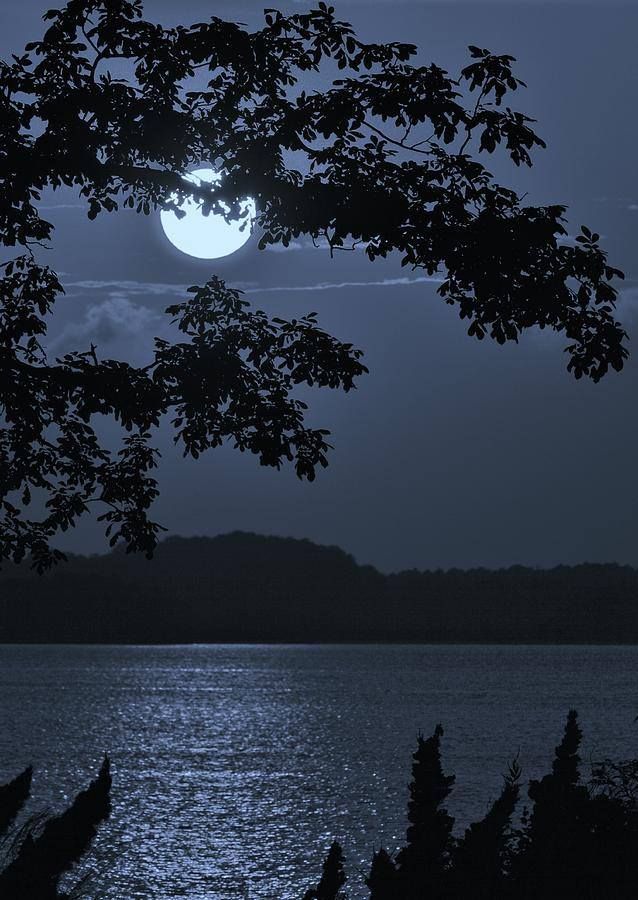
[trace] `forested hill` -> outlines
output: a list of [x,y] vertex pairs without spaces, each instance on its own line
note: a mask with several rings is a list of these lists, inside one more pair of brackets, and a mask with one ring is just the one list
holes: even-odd
[[518,567],[495,571],[486,570],[412,571],[386,576],[369,566],[361,566],[339,548],[319,546],[308,541],[235,533],[213,538],[169,538],[161,544],[153,561],[119,552],[93,557],[76,556],[44,576],[37,576],[25,566],[6,566],[0,573],[0,642],[319,642],[326,641],[638,643],[638,570],[615,565],[583,565],[542,570]]

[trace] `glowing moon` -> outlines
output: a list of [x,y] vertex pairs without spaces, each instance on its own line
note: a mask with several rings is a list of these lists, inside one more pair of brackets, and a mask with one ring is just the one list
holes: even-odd
[[[255,203],[250,197],[242,202],[240,208],[249,217],[227,222],[222,215],[211,210],[208,216],[204,216],[201,210],[201,203],[193,198],[188,198],[179,204],[179,209],[186,214],[180,219],[173,211],[163,210],[160,214],[161,225],[167,238],[177,249],[186,254],[201,259],[218,259],[234,253],[246,243],[251,235],[253,222],[256,214]],[[185,175],[184,179],[195,184],[216,183],[221,180],[220,174],[209,168],[202,168]],[[176,201],[178,196],[174,195],[171,199]]]

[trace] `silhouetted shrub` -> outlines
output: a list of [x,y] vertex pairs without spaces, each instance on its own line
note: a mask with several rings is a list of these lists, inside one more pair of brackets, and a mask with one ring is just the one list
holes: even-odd
[[590,783],[590,789],[595,796],[604,796],[610,799],[619,801],[630,808],[638,809],[638,759],[619,761],[605,759],[594,766]]
[[[563,737],[556,749],[551,772],[529,784],[528,794],[532,808],[524,810],[519,825],[512,824],[520,792],[521,769],[516,758],[510,766],[501,792],[481,821],[471,824],[460,839],[452,834],[453,820],[443,805],[453,789],[454,777],[443,773],[440,755],[441,725],[428,740],[419,736],[413,764],[413,778],[409,789],[407,842],[394,856],[383,848],[374,853],[366,883],[372,900],[570,900],[628,900],[638,895],[638,760],[616,762],[606,760],[594,766],[588,783],[581,780],[579,751],[582,735],[575,710],[569,712]],[[325,899],[323,894],[309,892],[304,900]],[[339,894],[324,894],[331,899]]]
[[468,827],[463,838],[459,841],[454,855],[451,882],[459,891],[466,885],[473,885],[474,897],[483,900],[497,896],[504,876],[509,871],[512,855],[512,842],[513,836],[511,823],[520,792],[519,780],[522,770],[515,759],[511,764],[500,795],[494,802],[483,820],[472,824]]
[[[98,775],[85,790],[79,793],[69,808],[59,815],[48,817],[38,816],[31,819],[21,828],[12,842],[6,842],[5,858],[0,866],[0,897],[4,900],[68,900],[69,894],[61,892],[59,885],[61,877],[70,872],[85,854],[96,834],[99,824],[109,816],[111,779],[109,759],[105,757]],[[6,823],[5,832],[21,810],[29,795],[32,770],[29,768],[10,783],[0,788],[0,823]]]
[[419,735],[417,749],[413,756],[413,779],[409,787],[407,845],[398,853],[397,885],[395,895],[406,900],[416,900],[425,894],[434,893],[440,890],[449,863],[453,845],[452,831],[454,820],[441,805],[451,792],[455,780],[455,776],[445,776],[442,771],[440,755],[440,740],[443,734],[443,728],[438,724],[434,733],[428,740]]
[[33,767],[29,767],[14,779],[0,787],[0,837],[4,836],[17,817],[30,795]]
[[369,875],[365,882],[369,889],[371,900],[395,900],[397,888],[397,871],[395,862],[385,849],[381,848],[373,854],[371,867]]
[[344,858],[342,848],[338,842],[334,841],[331,846],[324,862],[322,876],[317,887],[309,890],[304,896],[304,900],[345,900],[345,896],[341,890],[346,881],[346,875],[344,869]]

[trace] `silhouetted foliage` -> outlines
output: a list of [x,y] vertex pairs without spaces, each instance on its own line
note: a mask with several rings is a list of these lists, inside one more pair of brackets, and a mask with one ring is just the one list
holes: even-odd
[[30,571],[27,562],[19,566],[7,565],[0,573],[0,634],[4,642],[157,643],[206,642],[296,642],[557,643],[638,643],[638,570],[626,566],[589,564],[545,570],[517,567],[495,571],[486,569],[413,572],[385,575],[370,566],[360,566],[344,551],[303,541],[236,532],[212,538],[169,538],[159,544],[152,567],[142,557],[117,551],[104,556],[74,557],[42,578]]
[[[452,834],[453,820],[443,806],[451,792],[454,776],[444,775],[439,752],[443,730],[439,725],[429,739],[420,736],[413,758],[413,779],[409,789],[407,843],[393,858],[384,848],[374,852],[368,876],[364,880],[372,900],[556,900],[574,900],[578,898],[634,900],[638,889],[638,809],[635,792],[637,761],[616,763],[606,760],[594,766],[590,781],[583,783],[579,767],[579,748],[582,735],[574,710],[568,716],[563,739],[557,747],[550,774],[530,782],[528,794],[533,806],[524,813],[520,824],[513,823],[522,771],[516,759],[510,766],[500,796],[492,803],[483,819],[470,825],[460,839]],[[19,832],[3,868],[0,863],[0,896],[6,900],[71,900],[59,887],[60,878],[76,865],[88,848],[100,823],[109,816],[111,778],[106,757],[98,776],[62,815],[29,823]],[[343,847],[335,840],[329,849],[319,883],[304,894],[304,900],[347,900]]]
[[341,890],[346,881],[346,875],[344,869],[344,858],[342,848],[338,842],[334,841],[330,847],[323,865],[323,870],[321,878],[316,888],[310,889],[304,896],[304,900],[345,900],[345,895]]
[[[595,766],[589,783],[581,782],[578,751],[582,736],[575,711],[570,711],[561,743],[557,747],[551,772],[528,786],[532,809],[524,812],[520,825],[514,822],[521,772],[517,758],[510,766],[500,795],[492,804],[483,819],[469,826],[460,840],[452,836],[452,819],[441,805],[450,793],[454,777],[443,775],[440,759],[441,726],[426,740],[419,736],[408,805],[407,843],[394,858],[383,848],[373,854],[370,872],[365,880],[371,900],[516,900],[556,900],[635,898],[638,887],[638,810],[635,793],[637,761],[614,764],[607,760]],[[319,895],[308,893],[307,900]]]
[[[152,555],[160,526],[148,518],[157,489],[152,431],[169,415],[184,453],[193,457],[228,440],[269,467],[292,461],[300,477],[313,479],[317,466],[327,465],[327,431],[305,425],[305,405],[292,395],[298,383],[350,389],[365,370],[359,351],[320,330],[313,315],[287,322],[249,309],[240,294],[216,278],[190,290],[191,299],[168,309],[182,335],[177,341],[158,340],[146,366],[100,357],[94,344],[50,362],[45,347],[47,321],[64,286],[40,259],[39,248],[54,232],[37,207],[44,188],[75,188],[87,202],[89,217],[127,207],[145,215],[193,195],[206,212],[228,206],[230,218],[241,216],[240,199],[250,195],[257,202],[261,248],[305,235],[335,251],[361,245],[370,261],[397,252],[404,265],[445,277],[437,292],[469,322],[468,335],[505,343],[532,326],[554,328],[567,336],[568,370],[598,380],[612,367],[621,370],[626,354],[623,329],[614,318],[615,279],[623,274],[608,264],[597,235],[584,226],[574,245],[563,241],[565,206],[524,206],[522,197],[499,185],[470,151],[492,153],[500,145],[516,165],[531,165],[531,151],[545,145],[532,129],[532,119],[502,103],[523,82],[512,73],[513,57],[470,46],[471,62],[454,78],[437,65],[410,65],[417,48],[407,43],[365,43],[323,2],[306,14],[266,10],[264,27],[253,32],[219,18],[169,29],[142,19],[142,0],[70,0],[63,9],[46,12],[46,34],[0,65],[0,245],[22,251],[3,265],[0,284],[0,559],[29,557],[40,571],[60,557],[49,542],[98,502],[111,542]],[[92,424],[98,414],[114,418],[129,433],[115,454],[102,444]],[[224,176],[220,185],[196,187],[181,176],[207,160]],[[343,72],[327,89],[309,91],[303,79],[325,66]],[[27,509],[34,493],[46,496],[46,515],[30,519]]]
[[395,900],[400,890],[398,873],[395,861],[383,847],[373,854],[370,872],[365,881],[370,893],[370,900]]
[[560,884],[571,876],[572,881],[579,869],[579,857],[583,851],[588,823],[585,813],[589,799],[588,788],[580,783],[579,758],[578,751],[582,736],[575,710],[570,710],[562,742],[556,747],[551,773],[530,782],[528,794],[533,806],[516,861],[515,876],[522,897],[544,896],[550,885]]
[[502,791],[482,820],[469,826],[454,852],[452,879],[452,885],[458,890],[472,884],[474,900],[489,900],[497,896],[504,875],[508,872],[511,859],[513,834],[512,821],[520,791],[519,780],[521,776],[521,769],[517,760],[513,760],[505,777]]
[[597,796],[603,796],[609,799],[621,802],[629,807],[638,808],[638,759],[615,761],[607,758],[593,767],[591,782],[592,789]]
[[28,823],[19,833],[9,852],[9,858],[0,872],[0,896],[5,900],[65,900],[71,895],[60,891],[60,879],[74,868],[87,851],[97,832],[98,825],[110,815],[110,797],[111,779],[109,761],[106,756],[99,773],[86,790],[79,793],[67,810],[57,816],[37,818]]
[[4,836],[11,826],[22,809],[30,794],[33,770],[29,767],[7,784],[0,786],[0,839]]
[[397,896],[412,900],[440,892],[448,868],[453,845],[452,830],[454,822],[442,805],[451,792],[455,776],[445,776],[441,767],[440,742],[444,730],[438,724],[433,735],[427,739],[419,736],[417,749],[413,756],[413,779],[409,787],[407,843],[397,856],[398,872]]

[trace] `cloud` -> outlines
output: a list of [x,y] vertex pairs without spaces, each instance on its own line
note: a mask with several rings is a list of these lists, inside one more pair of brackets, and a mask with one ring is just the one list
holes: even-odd
[[67,283],[66,287],[84,290],[108,290],[115,294],[131,295],[172,296],[184,294],[188,285],[182,284],[155,282],[143,282],[131,280],[82,280]]
[[41,204],[37,206],[38,210],[47,210],[74,209],[85,209],[87,204],[75,203],[61,203],[59,204]]
[[290,286],[292,285],[248,288],[245,293],[249,294],[283,292],[293,292],[338,290],[359,287],[384,287],[407,286],[422,283],[442,283],[445,278],[434,276],[420,276],[412,278],[408,277],[386,278],[381,280],[330,282],[322,282],[313,284]]
[[628,326],[638,321],[638,284],[631,284],[622,288],[618,293],[617,310],[618,319],[622,322],[623,325]]
[[595,198],[595,202],[605,205],[627,210],[632,211],[638,211],[638,199],[627,197],[600,197]]
[[[271,252],[280,254],[294,251],[311,250],[329,251],[330,246],[326,238],[320,237],[314,241],[310,238],[295,239],[286,246],[280,243],[269,244],[264,248],[266,252]],[[366,245],[364,241],[359,241],[350,246],[336,247],[334,252],[361,252],[365,251]]]
[[[169,336],[172,326],[164,313],[140,303],[138,298],[145,296],[166,296],[187,298],[186,285],[169,283],[122,280],[83,280],[68,283],[67,287],[87,292],[107,292],[106,298],[81,307],[82,315],[80,319],[66,325],[49,343],[47,349],[51,356],[60,356],[73,350],[85,350],[92,342],[101,350],[117,344],[119,353],[126,347],[127,357],[133,359],[140,358],[150,349],[151,339],[157,335]],[[234,285],[248,295],[270,293],[319,292],[357,288],[400,287],[426,283],[440,283],[444,278],[433,276],[403,277],[364,281],[321,282],[312,284],[268,286],[260,286],[254,282],[240,282]],[[67,298],[85,296],[67,292]]]
[[121,295],[113,295],[98,303],[94,303],[87,307],[81,320],[67,325],[48,346],[48,352],[53,355],[61,355],[72,350],[85,349],[91,341],[99,347],[112,345],[117,342],[134,340],[140,346],[140,338],[152,337],[164,325],[165,319],[160,313],[147,307],[131,301],[128,297]]
[[[255,282],[236,282],[229,285],[250,294],[294,292],[312,292],[365,287],[385,287],[408,286],[421,283],[441,283],[444,279],[439,276],[421,276],[411,277],[403,276],[378,280],[343,281],[339,282],[322,282],[311,284],[262,286]],[[89,291],[108,291],[111,297],[150,296],[185,296],[188,285],[169,283],[111,280],[85,280],[67,283],[66,287]],[[66,296],[78,296],[71,293]]]
[[314,246],[311,242],[291,241],[287,247],[282,244],[268,244],[265,249],[267,252],[280,253],[303,250],[314,249]]
[[[280,253],[285,253],[293,251],[310,250],[320,250],[325,251],[329,249],[329,242],[324,238],[319,238],[314,241],[310,238],[300,238],[292,241],[286,246],[280,243],[269,244],[264,248],[266,252]],[[354,249],[364,249],[364,245],[360,244]]]

